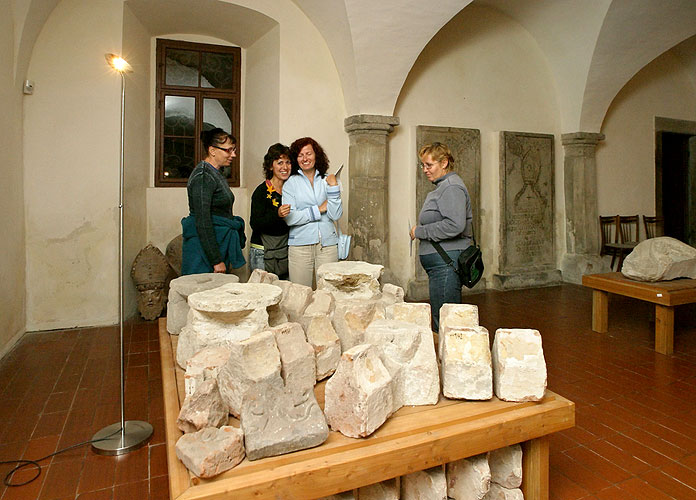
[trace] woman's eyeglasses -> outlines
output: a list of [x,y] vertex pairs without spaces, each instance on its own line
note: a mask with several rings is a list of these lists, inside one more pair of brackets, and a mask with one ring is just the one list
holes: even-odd
[[237,149],[236,145],[228,148],[224,148],[219,146],[212,145],[217,149],[219,149],[224,151],[229,154],[235,153]]

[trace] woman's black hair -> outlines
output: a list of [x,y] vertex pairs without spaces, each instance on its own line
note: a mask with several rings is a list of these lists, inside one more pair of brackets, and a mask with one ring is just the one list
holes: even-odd
[[236,141],[235,137],[220,128],[214,128],[209,130],[205,130],[200,133],[200,139],[202,142],[204,149],[207,154],[210,147],[216,146],[224,143],[229,138],[232,143],[236,145]]
[[290,151],[288,147],[280,143],[276,143],[269,147],[267,152],[264,157],[263,166],[264,173],[267,180],[270,180],[273,176],[273,162],[279,159],[284,156],[290,159]]
[[307,145],[311,145],[315,153],[315,168],[319,173],[321,178],[324,178],[329,168],[329,161],[327,156],[322,147],[311,137],[305,137],[295,140],[290,147],[290,158],[292,166],[292,174],[298,173],[300,169],[297,158],[301,149]]

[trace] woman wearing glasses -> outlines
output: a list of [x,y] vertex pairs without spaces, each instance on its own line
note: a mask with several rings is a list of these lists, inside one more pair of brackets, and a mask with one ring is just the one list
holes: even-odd
[[431,243],[438,242],[455,264],[460,253],[472,244],[472,211],[469,193],[462,179],[453,170],[454,159],[448,147],[442,143],[436,142],[422,147],[419,152],[422,169],[429,181],[437,187],[427,195],[418,218],[419,224],[410,229],[410,239],[420,239],[419,252],[420,261],[428,276],[433,331],[438,331],[440,308],[444,303],[460,303],[462,285],[454,268],[446,263]]
[[228,167],[236,156],[236,139],[218,127],[211,130],[202,132],[200,136],[206,156],[194,169],[188,179],[187,188],[190,215],[182,219],[183,240],[182,275],[213,272],[225,273],[231,268],[238,268],[244,265],[245,261],[241,251],[245,242],[243,219],[233,215],[234,196],[222,171],[223,167]]

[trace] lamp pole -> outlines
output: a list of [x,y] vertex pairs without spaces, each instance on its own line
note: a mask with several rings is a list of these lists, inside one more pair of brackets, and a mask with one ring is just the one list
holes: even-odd
[[132,71],[130,65],[122,58],[113,54],[106,54],[106,59],[110,66],[121,75],[121,94],[119,182],[119,270],[118,275],[120,347],[120,421],[103,428],[92,436],[92,448],[95,453],[103,455],[120,455],[128,453],[143,446],[154,432],[151,424],[143,421],[125,421],[125,396],[124,312],[123,268],[124,250],[124,167],[125,97],[125,73]]

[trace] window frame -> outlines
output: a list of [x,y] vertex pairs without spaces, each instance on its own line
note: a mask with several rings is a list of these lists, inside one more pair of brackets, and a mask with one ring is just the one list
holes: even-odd
[[[241,48],[235,47],[157,38],[156,43],[156,104],[155,177],[154,181],[155,187],[186,187],[188,178],[169,178],[164,175],[164,101],[166,96],[195,97],[194,162],[194,166],[203,159],[205,152],[199,139],[203,124],[203,103],[206,98],[231,100],[233,106],[231,119],[232,125],[232,135],[236,137],[239,146],[240,115],[241,109]],[[166,74],[165,55],[167,49],[175,49],[192,50],[201,53],[199,60],[199,78],[201,74],[202,53],[218,53],[235,56],[232,78],[232,89],[220,89],[200,87],[200,80],[198,87],[166,84]],[[232,162],[230,175],[228,182],[231,187],[240,187],[240,159],[238,155]]]

